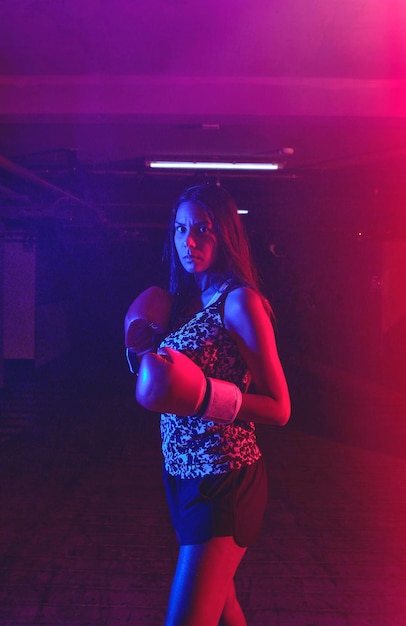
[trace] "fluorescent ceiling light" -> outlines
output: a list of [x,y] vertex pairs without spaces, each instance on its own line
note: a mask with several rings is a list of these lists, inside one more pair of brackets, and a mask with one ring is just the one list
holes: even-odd
[[151,168],[162,169],[193,169],[216,170],[240,170],[263,171],[279,170],[283,165],[276,163],[265,163],[243,162],[211,162],[189,161],[146,161],[146,166]]

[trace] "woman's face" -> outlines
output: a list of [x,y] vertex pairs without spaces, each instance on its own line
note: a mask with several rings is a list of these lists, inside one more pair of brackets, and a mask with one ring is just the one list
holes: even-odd
[[205,272],[211,269],[214,265],[217,258],[217,237],[214,231],[213,223],[204,209],[199,205],[192,201],[181,202],[178,208],[175,219],[175,226],[174,243],[181,263],[185,270],[190,273],[196,273]]

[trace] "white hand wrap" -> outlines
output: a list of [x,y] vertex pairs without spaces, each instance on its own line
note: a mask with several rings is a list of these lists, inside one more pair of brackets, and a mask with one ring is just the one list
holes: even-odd
[[207,378],[207,387],[206,396],[202,406],[198,414],[204,421],[212,421],[221,424],[231,424],[235,419],[241,407],[242,401],[242,392],[235,384],[219,379]]

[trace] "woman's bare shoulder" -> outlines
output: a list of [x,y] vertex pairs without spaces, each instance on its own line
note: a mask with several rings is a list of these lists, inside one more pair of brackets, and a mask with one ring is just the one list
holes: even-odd
[[246,307],[262,305],[263,306],[264,299],[262,295],[254,288],[250,286],[241,285],[234,288],[228,293],[226,302],[231,306],[240,307]]
[[237,327],[243,318],[261,317],[268,317],[265,311],[264,305],[264,301],[260,293],[253,288],[246,286],[239,286],[229,292],[226,299],[224,313],[226,325],[233,327]]

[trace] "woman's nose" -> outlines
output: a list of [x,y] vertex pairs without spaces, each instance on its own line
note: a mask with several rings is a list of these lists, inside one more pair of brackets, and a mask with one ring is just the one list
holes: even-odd
[[185,247],[189,248],[193,248],[196,245],[194,239],[191,234],[190,232],[186,237],[184,243]]

